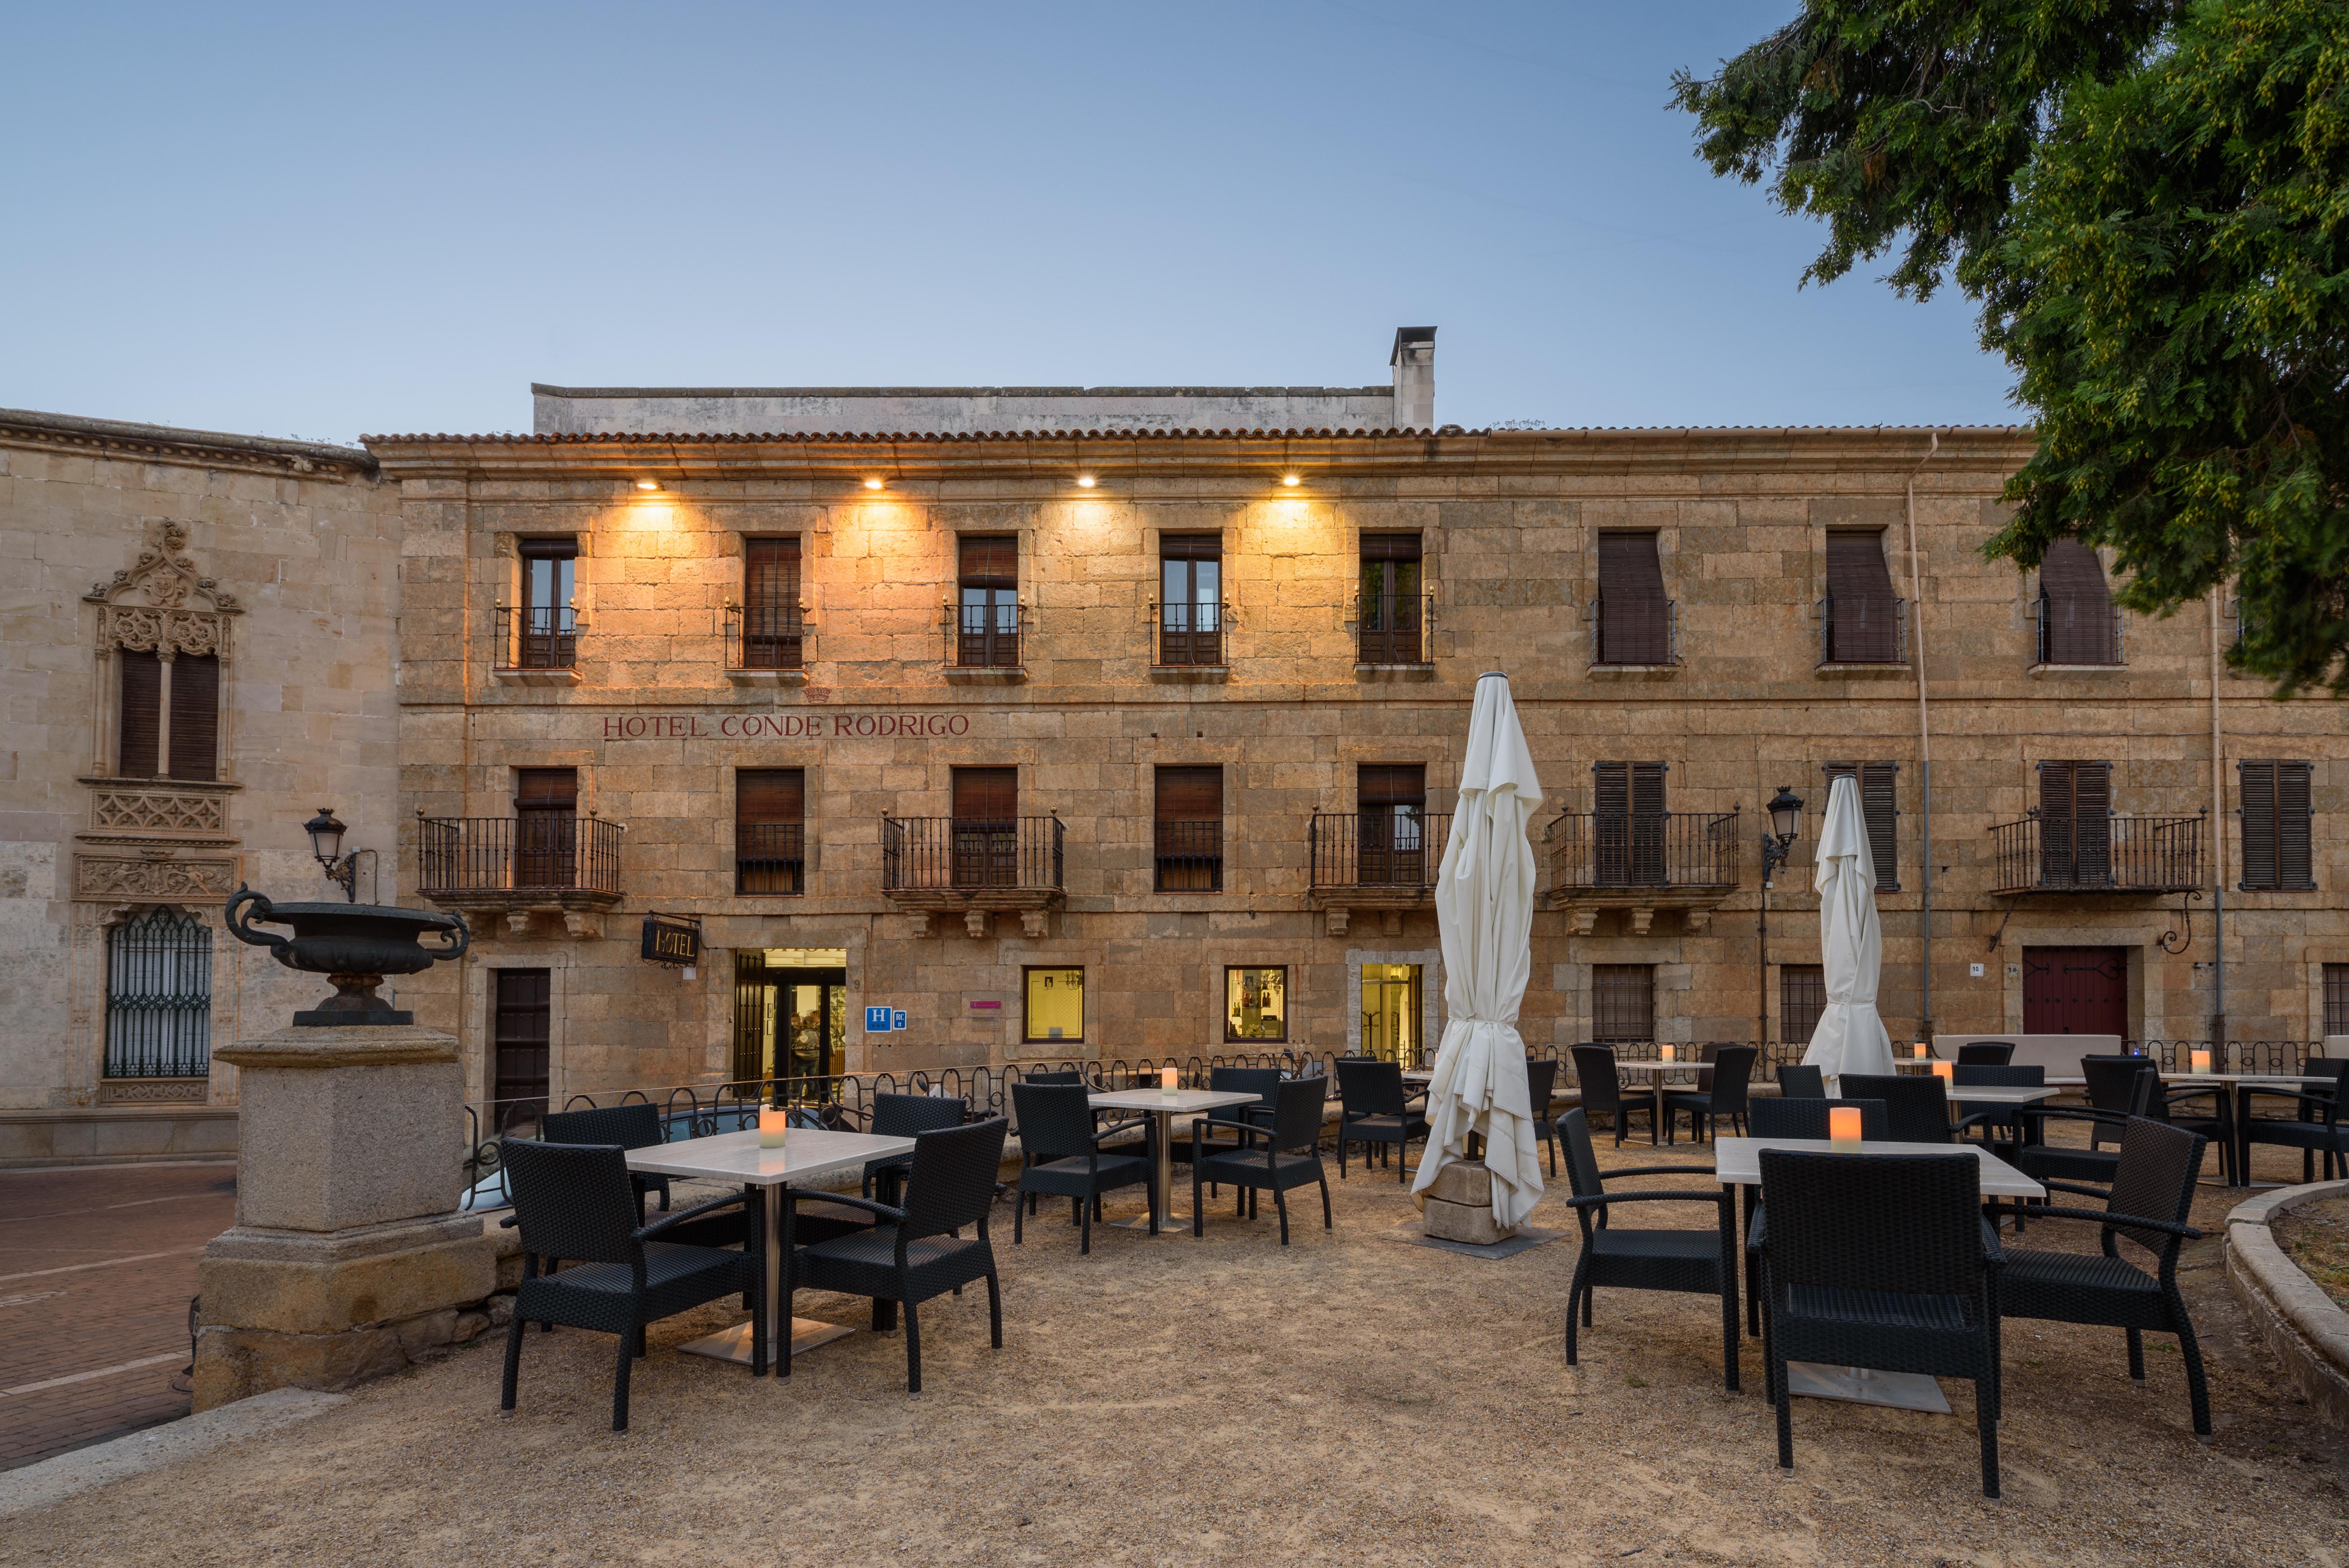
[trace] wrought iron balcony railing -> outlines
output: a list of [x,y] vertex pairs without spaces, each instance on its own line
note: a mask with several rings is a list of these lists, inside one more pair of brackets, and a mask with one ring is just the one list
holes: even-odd
[[2204,885],[2203,842],[2207,812],[2192,816],[2158,817],[2111,815],[2074,819],[2045,818],[2034,811],[2025,819],[1992,827],[1996,861],[1992,892],[2005,893],[2033,892],[2158,893],[2189,891]]
[[1865,600],[1846,608],[1839,617],[1834,596],[1824,597],[1817,603],[1821,634],[1820,663],[1829,665],[1877,664],[1898,665],[1907,663],[1906,600],[1897,598],[1891,601],[1891,614],[1873,614]]
[[1402,890],[1432,888],[1441,861],[1452,816],[1394,808],[1347,813],[1316,811],[1309,824],[1310,886],[1315,891],[1351,888]]
[[512,669],[565,669],[574,667],[576,660],[575,613],[572,608],[543,606],[501,606],[495,611],[498,667]]
[[2126,663],[2121,614],[2117,606],[2085,610],[2058,604],[2043,595],[2037,603],[2037,664],[2063,665],[2119,665]]
[[1155,888],[1161,892],[1220,892],[1222,887],[1222,822],[1216,820],[1155,822]]
[[1358,664],[1371,665],[1426,666],[1433,664],[1433,637],[1435,615],[1433,596],[1425,594],[1368,593],[1358,596],[1355,612],[1358,624]]
[[949,606],[943,614],[945,666],[956,669],[999,668],[1015,670],[1022,666],[1022,634],[1030,614],[1026,606]]
[[727,631],[729,668],[740,670],[796,670],[803,667],[808,621],[801,606],[745,605],[729,608]]
[[996,820],[885,817],[881,824],[885,893],[969,891],[1063,892],[1064,828],[1059,818],[1047,816]]
[[1220,667],[1226,663],[1223,636],[1230,608],[1224,604],[1169,603],[1159,606],[1159,633],[1158,665],[1163,667]]
[[735,836],[736,892],[745,894],[800,894],[805,892],[803,823],[737,823]]
[[1725,813],[1644,812],[1626,814],[1568,813],[1553,820],[1545,833],[1553,891],[1658,888],[1716,889],[1735,887],[1740,878],[1738,811]]
[[618,824],[596,818],[546,811],[513,818],[420,819],[419,891],[429,897],[490,892],[533,893],[587,892],[617,896],[621,892],[618,847],[622,830]]
[[1600,665],[1676,665],[1680,662],[1676,601],[1652,602],[1634,601],[1619,607],[1610,618],[1604,598],[1591,602],[1591,664]]

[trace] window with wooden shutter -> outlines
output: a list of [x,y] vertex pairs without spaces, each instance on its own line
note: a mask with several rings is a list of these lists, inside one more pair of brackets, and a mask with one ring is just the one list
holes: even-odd
[[1595,881],[1599,886],[1661,886],[1666,881],[1665,841],[1666,837],[1665,788],[1668,764],[1661,761],[1601,761],[1593,764],[1593,825]]
[[750,669],[794,669],[802,665],[803,629],[801,604],[801,542],[797,537],[751,538],[745,541],[744,587],[741,618],[742,668]]
[[1602,532],[1598,536],[1599,585],[1597,663],[1611,665],[1661,665],[1673,662],[1671,604],[1666,595],[1661,568],[1658,533],[1643,532]]
[[739,769],[736,776],[737,820],[736,832],[737,892],[747,894],[798,894],[804,892],[804,771],[794,769]]
[[1878,891],[1899,891],[1897,840],[1897,782],[1899,764],[1891,761],[1868,762],[1829,762],[1824,768],[1830,792],[1836,778],[1854,777],[1859,792],[1864,822],[1869,840]]
[[1358,882],[1368,886],[1424,886],[1428,869],[1427,855],[1425,767],[1422,764],[1365,765],[1358,766]]
[[2311,764],[2304,760],[2244,760],[2239,762],[2242,872],[2240,886],[2245,889],[2313,890]]
[[957,886],[1012,886],[1018,881],[1018,768],[954,768],[952,774],[953,879]]
[[1654,966],[1650,965],[1597,965],[1592,970],[1592,1040],[1596,1043],[1643,1043],[1654,1039]]
[[220,662],[217,656],[181,655],[173,661],[171,678],[168,776],[177,779],[211,780],[218,778],[218,726],[220,697]]
[[575,884],[577,859],[576,828],[577,773],[575,769],[533,768],[516,769],[513,886],[524,888],[568,888]]
[[2040,663],[2054,665],[2116,665],[2121,663],[2117,621],[2102,566],[2095,551],[2076,540],[2063,539],[2050,546],[2040,567]]
[[1422,634],[1425,607],[1423,591],[1423,545],[1420,534],[1364,534],[1360,537],[1361,597],[1359,608],[1360,661],[1363,664],[1415,665],[1426,662]]
[[117,649],[115,655],[119,670],[117,774],[129,778],[151,778],[160,775],[160,695],[161,662],[155,653]]
[[496,970],[492,1022],[494,1098],[492,1122],[500,1133],[533,1123],[545,1111],[551,1065],[551,970],[541,968]]
[[1219,766],[1163,767],[1155,769],[1155,887],[1162,892],[1213,892],[1221,890],[1221,833],[1223,823],[1223,769]]
[[1808,1042],[1816,1031],[1827,999],[1823,965],[1784,965],[1780,970],[1781,990],[1780,1019],[1777,1038],[1783,1042]]
[[2109,764],[2099,761],[2049,760],[2038,764],[2040,788],[2041,884],[2056,887],[2105,887],[2112,883]]
[[1221,641],[1221,536],[1216,534],[1166,534],[1161,538],[1162,580],[1160,665],[1169,666],[1217,666],[1224,663]]
[[1018,579],[1018,542],[1016,536],[964,536],[958,537],[958,605],[954,662],[960,667],[1017,667],[1020,664]]
[[1825,660],[1829,663],[1899,663],[1905,656],[1899,642],[1898,603],[1890,580],[1880,531],[1827,533],[1826,556],[1827,599],[1825,608]]

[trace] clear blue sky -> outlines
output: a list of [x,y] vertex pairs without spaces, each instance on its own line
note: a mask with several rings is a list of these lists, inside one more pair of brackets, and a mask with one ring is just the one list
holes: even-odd
[[1672,68],[1711,67],[1792,13],[1792,5],[1408,5],[1400,0],[1127,5],[16,6],[8,24],[0,140],[15,152],[0,238],[0,405],[338,441],[364,432],[527,429],[531,380],[576,385],[1381,383],[1394,326],[1437,324],[1438,417],[1470,426],[1533,418],[1555,425],[2007,422],[2007,373],[1976,346],[1967,302],[1900,303],[1865,273],[1825,291],[1795,286],[1819,233],[1697,162],[1688,119],[1665,107]]

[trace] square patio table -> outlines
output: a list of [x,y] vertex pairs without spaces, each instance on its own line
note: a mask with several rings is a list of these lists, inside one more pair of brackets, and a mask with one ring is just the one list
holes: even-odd
[[1616,1064],[1619,1070],[1651,1074],[1649,1091],[1652,1096],[1654,1108],[1651,1119],[1651,1148],[1661,1143],[1667,1076],[1674,1072],[1695,1072],[1713,1065],[1700,1060],[1687,1061],[1665,1061],[1645,1058],[1625,1060],[1619,1058]]
[[[1194,1115],[1226,1107],[1259,1101],[1260,1096],[1248,1092],[1179,1089],[1171,1094],[1158,1088],[1095,1093],[1089,1095],[1089,1104],[1095,1109],[1143,1110],[1154,1118],[1155,1166],[1153,1178],[1156,1193],[1156,1206],[1162,1234],[1178,1219],[1187,1222],[1189,1214],[1175,1216],[1172,1210],[1172,1122],[1176,1114]],[[1146,1228],[1150,1221],[1145,1217],[1112,1222],[1121,1228]]]
[[2222,1133],[2234,1147],[2233,1186],[2243,1187],[2253,1185],[2248,1177],[2249,1140],[2247,1090],[2263,1085],[2331,1084],[2336,1081],[2333,1075],[2301,1075],[2280,1073],[2169,1070],[2158,1072],[2163,1084],[2189,1087],[2204,1083],[2215,1087],[2220,1106]]
[[[1714,1139],[1716,1175],[1722,1184],[1742,1188],[1740,1240],[1750,1233],[1753,1195],[1760,1182],[1759,1153],[1767,1149],[1867,1155],[1946,1155],[1969,1151],[1979,1161],[1982,1196],[2044,1201],[2047,1190],[2039,1182],[1975,1144],[1883,1141],[1840,1145],[1823,1140],[1760,1139],[1731,1136]],[[1789,1361],[1789,1388],[1791,1393],[1945,1414],[1951,1408],[1931,1377],[1857,1367],[1838,1367]],[[1754,1288],[1748,1257],[1747,1290]]]
[[[771,1358],[779,1355],[783,1250],[781,1188],[803,1188],[842,1174],[861,1174],[867,1161],[901,1158],[915,1151],[914,1139],[793,1127],[781,1148],[761,1148],[756,1130],[721,1134],[628,1150],[626,1161],[632,1171],[710,1180],[763,1189],[761,1243],[765,1286],[764,1300]],[[745,1365],[750,1362],[751,1325],[743,1323],[683,1345],[680,1350]],[[793,1317],[790,1325],[793,1356],[854,1332],[854,1327]]]

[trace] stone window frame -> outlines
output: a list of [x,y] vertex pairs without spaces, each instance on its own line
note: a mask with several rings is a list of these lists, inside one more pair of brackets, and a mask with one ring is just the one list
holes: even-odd
[[[1225,963],[1218,966],[1215,1003],[1219,1022],[1217,1035],[1225,1047],[1288,1047],[1298,1039],[1295,965],[1286,963]],[[1285,1007],[1282,1034],[1277,1039],[1246,1038],[1230,1034],[1229,991],[1232,975],[1238,970],[1277,970],[1282,972],[1282,995]],[[1357,991],[1360,985],[1360,967],[1354,971]]]
[[1346,1038],[1348,1055],[1360,1055],[1361,1047],[1362,968],[1369,965],[1416,965],[1422,967],[1421,1026],[1423,1038],[1432,1045],[1440,1044],[1445,1019],[1443,1007],[1444,965],[1441,947],[1399,951],[1348,948],[1345,954],[1347,991]]
[[[83,599],[98,607],[94,648],[96,693],[90,780],[150,785],[161,790],[235,788],[233,618],[244,613],[235,595],[221,589],[215,579],[202,574],[186,550],[189,524],[167,518],[154,523],[150,541],[130,567],[117,571],[110,581],[95,584]],[[159,696],[158,766],[169,770],[170,667],[180,655],[216,656],[219,662],[213,778],[207,779],[173,779],[165,773],[140,778],[119,773],[121,714],[118,654],[155,652],[164,667]]]
[[[492,535],[492,548],[497,565],[492,625],[486,629],[485,644],[494,642],[495,612],[521,607],[523,594],[523,567],[520,546],[524,540],[570,540],[574,544],[572,603],[574,632],[585,634],[595,617],[594,530],[584,526],[575,529],[512,527],[497,529]],[[492,646],[490,655],[494,664],[500,652]]]
[[[1672,678],[1690,663],[1693,639],[1687,612],[1692,606],[1682,589],[1694,580],[1678,573],[1682,521],[1677,506],[1652,511],[1636,505],[1620,509],[1585,506],[1578,525],[1581,534],[1580,583],[1577,621],[1582,653],[1567,660],[1568,666],[1581,665],[1585,679]],[[1677,621],[1673,644],[1678,662],[1668,665],[1602,665],[1597,661],[1595,638],[1600,603],[1599,534],[1651,531],[1656,535],[1658,563],[1668,602]]]
[[[818,827],[823,763],[811,756],[780,749],[773,758],[752,752],[735,752],[719,765],[716,815],[712,822],[719,875],[724,879],[727,899],[742,903],[751,911],[764,915],[772,913],[770,901],[784,895],[803,900],[819,896],[818,878],[822,869],[822,841]],[[734,871],[734,830],[737,819],[739,775],[743,769],[793,769],[802,773],[802,892],[797,895],[741,894],[732,892]],[[778,748],[789,743],[777,741]]]
[[1147,643],[1144,665],[1158,669],[1159,611],[1164,587],[1162,541],[1165,535],[1216,536],[1218,542],[1218,567],[1225,668],[1237,664],[1237,655],[1230,635],[1243,624],[1238,580],[1235,568],[1238,542],[1245,538],[1245,531],[1237,521],[1227,520],[1187,525],[1175,521],[1144,521],[1140,527],[1138,546],[1145,574],[1143,595],[1135,602],[1136,612]]

